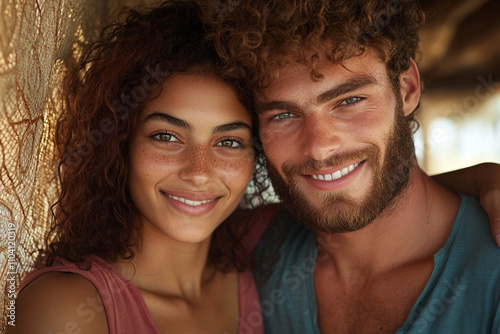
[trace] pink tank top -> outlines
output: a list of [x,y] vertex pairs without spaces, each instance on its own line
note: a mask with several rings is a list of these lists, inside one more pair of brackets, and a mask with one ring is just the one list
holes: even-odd
[[[52,266],[34,270],[26,276],[20,286],[19,292],[41,275],[48,272],[68,272],[80,275],[89,280],[96,288],[102,299],[107,318],[110,334],[161,333],[154,323],[139,289],[128,281],[104,260],[96,256],[92,256],[90,269],[86,270],[74,263],[60,258]],[[259,298],[254,278],[251,269],[247,269],[246,271],[239,273],[239,300],[240,314],[238,334],[263,334],[263,322]],[[260,210],[257,221],[252,226],[252,231],[244,240],[248,250],[253,250],[258,241],[274,215],[277,209],[268,207]]]

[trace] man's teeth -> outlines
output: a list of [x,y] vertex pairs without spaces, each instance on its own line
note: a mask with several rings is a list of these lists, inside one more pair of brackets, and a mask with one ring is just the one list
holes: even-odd
[[167,195],[167,196],[173,199],[181,202],[191,206],[197,206],[211,202],[215,200],[215,199],[199,201],[195,201],[187,199],[180,197],[175,196],[168,194]]
[[330,181],[339,179],[353,171],[355,168],[359,166],[359,162],[355,164],[351,165],[335,172],[330,174],[318,175],[311,175],[312,178],[317,180]]

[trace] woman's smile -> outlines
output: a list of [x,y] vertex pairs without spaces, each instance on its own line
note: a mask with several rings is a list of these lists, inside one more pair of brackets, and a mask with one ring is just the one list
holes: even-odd
[[182,242],[200,242],[210,237],[213,232],[232,212],[238,206],[253,173],[252,120],[250,114],[238,99],[233,88],[219,79],[209,75],[190,75],[174,74],[164,82],[158,94],[152,94],[156,97],[148,102],[138,117],[137,126],[130,144],[131,167],[129,179],[129,189],[133,200],[140,214],[141,223],[152,225],[167,237]]
[[[181,214],[189,216],[201,216],[206,214],[210,212],[217,204],[221,196],[212,195],[208,194],[192,193],[192,194],[187,193],[184,195],[180,196],[180,193],[176,192],[172,193],[161,192],[165,197],[167,201],[168,205],[179,211]],[[179,196],[173,195],[178,194]]]

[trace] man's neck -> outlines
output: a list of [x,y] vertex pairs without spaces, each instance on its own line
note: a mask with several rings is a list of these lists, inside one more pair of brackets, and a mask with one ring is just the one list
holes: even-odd
[[366,278],[379,275],[415,262],[430,258],[444,245],[450,233],[460,202],[458,195],[439,185],[430,178],[415,165],[411,172],[408,185],[394,201],[392,205],[387,209],[369,225],[360,231],[330,235],[323,233],[318,233],[318,261],[328,261],[335,269],[339,278],[349,280],[353,272]]

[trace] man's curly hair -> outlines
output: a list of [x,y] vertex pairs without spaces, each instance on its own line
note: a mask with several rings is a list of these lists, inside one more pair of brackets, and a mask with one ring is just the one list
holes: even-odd
[[[203,20],[201,8],[194,2],[168,1],[154,9],[142,12],[130,9],[123,12],[124,19],[104,29],[98,41],[87,46],[78,60],[69,64],[63,87],[64,109],[57,123],[56,142],[60,164],[60,195],[53,209],[54,224],[38,257],[38,265],[50,266],[58,256],[74,262],[85,262],[90,255],[96,255],[107,261],[133,257],[139,229],[137,209],[132,201],[128,188],[129,163],[129,142],[135,126],[136,116],[148,101],[157,95],[153,92],[173,73],[198,74],[213,76],[228,83],[234,88],[238,98],[249,110],[252,106],[250,97],[235,81],[217,74],[220,60],[211,43],[206,42],[205,37],[210,28]],[[250,262],[241,242],[242,234],[249,229],[250,215],[233,215],[218,227],[214,233],[208,258],[218,269],[227,270],[235,267],[241,270]],[[247,193],[243,202],[247,207],[255,203],[266,186],[265,179],[259,172],[264,169],[257,145],[252,193]]]
[[393,85],[397,85],[399,74],[410,68],[410,60],[415,58],[418,51],[419,37],[419,29],[424,20],[423,12],[415,0],[242,0],[238,1],[228,0],[228,4],[215,9],[213,17],[215,45],[218,53],[227,63],[226,74],[245,80],[249,88],[257,90],[269,84],[269,80],[289,61],[298,61],[311,67],[311,75],[314,80],[321,79],[322,75],[317,69],[318,60],[326,60],[336,63],[360,55],[368,49],[374,50],[383,62],[387,63],[387,73]]

